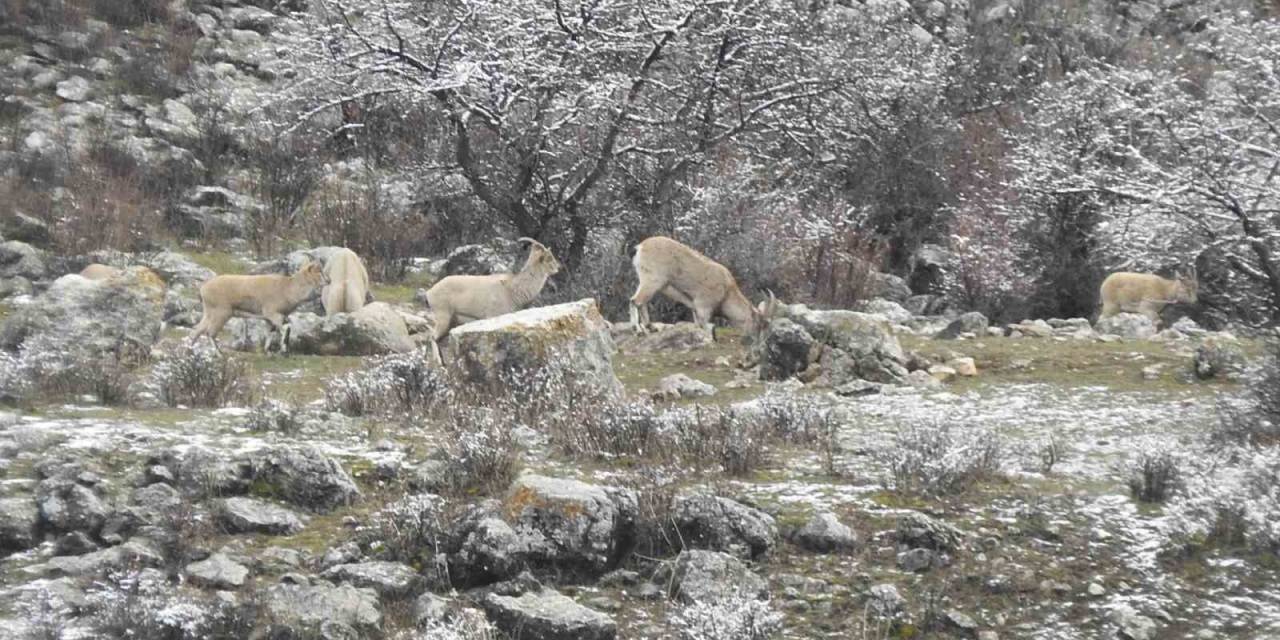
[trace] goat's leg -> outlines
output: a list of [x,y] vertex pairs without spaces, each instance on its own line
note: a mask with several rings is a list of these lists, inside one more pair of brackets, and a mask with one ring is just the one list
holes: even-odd
[[275,312],[267,312],[262,315],[272,326],[272,332],[265,338],[263,348],[264,354],[270,352],[270,346],[273,336],[280,335],[281,353],[287,352],[287,332],[285,318],[282,314]]
[[695,300],[693,306],[695,323],[702,327],[706,328],[713,342],[715,341],[715,326],[713,322],[714,305],[704,301],[699,301]]
[[642,275],[637,290],[631,299],[631,321],[636,334],[643,334],[648,330],[650,324],[647,306],[650,300],[665,287],[665,283],[648,280]]

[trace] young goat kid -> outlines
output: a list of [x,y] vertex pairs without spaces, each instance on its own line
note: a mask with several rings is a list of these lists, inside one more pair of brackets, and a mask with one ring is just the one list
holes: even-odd
[[288,334],[287,316],[329,282],[319,262],[312,260],[292,276],[274,275],[218,275],[205,282],[200,289],[203,311],[202,319],[193,330],[190,338],[193,342],[203,335],[209,336],[217,347],[217,335],[228,320],[234,315],[263,317],[272,325],[273,331],[264,339],[263,350],[268,351],[275,335],[280,335],[281,352],[287,352]]
[[728,319],[731,324],[750,336],[756,336],[765,328],[777,307],[777,300],[770,291],[769,299],[755,308],[741,291],[732,274],[728,269],[695,250],[671,238],[655,236],[642,241],[636,248],[633,263],[639,283],[636,292],[631,299],[630,320],[637,333],[644,333],[650,326],[647,304],[658,292],[692,310],[695,323],[708,329],[714,339],[713,315],[718,314]]
[[427,291],[426,297],[434,322],[433,350],[438,361],[443,362],[438,342],[456,325],[513,312],[524,307],[537,298],[549,277],[561,271],[561,264],[547,247],[530,238],[522,237],[518,241],[530,246],[529,258],[518,273],[501,273],[486,275],[453,275],[443,278]]
[[1190,274],[1168,279],[1151,274],[1124,272],[1113,273],[1104,280],[1100,289],[1102,308],[1099,319],[1109,317],[1123,311],[1140,313],[1151,319],[1154,324],[1158,324],[1160,311],[1169,303],[1196,303],[1198,298],[1198,279],[1193,269]]

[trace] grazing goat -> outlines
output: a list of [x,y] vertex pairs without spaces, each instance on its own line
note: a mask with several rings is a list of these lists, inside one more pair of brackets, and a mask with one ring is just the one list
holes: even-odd
[[216,337],[226,322],[234,315],[261,316],[272,325],[273,332],[264,339],[263,350],[268,351],[274,334],[280,334],[281,351],[287,351],[288,332],[287,317],[294,309],[312,297],[316,291],[329,282],[318,261],[310,261],[292,276],[274,275],[218,275],[205,282],[200,288],[203,311],[202,318],[193,331],[189,340],[193,341],[204,335],[210,336],[217,348]]
[[1138,312],[1150,318],[1153,323],[1158,323],[1161,310],[1169,303],[1196,303],[1198,294],[1198,280],[1194,270],[1188,275],[1181,275],[1174,279],[1167,279],[1156,275],[1126,272],[1113,273],[1104,280],[1100,289],[1102,304],[1100,319],[1112,316],[1120,312]]
[[693,310],[695,324],[707,327],[714,341],[715,334],[712,316],[717,313],[728,319],[731,324],[753,337],[763,331],[776,309],[778,302],[770,291],[768,300],[755,308],[741,291],[732,274],[727,268],[680,242],[663,236],[653,236],[638,244],[632,261],[639,282],[637,290],[631,299],[630,320],[637,333],[644,333],[650,326],[647,304],[658,292]]
[[530,245],[530,252],[527,261],[518,273],[501,273],[486,275],[453,275],[443,278],[427,291],[426,297],[434,322],[434,335],[433,346],[437,361],[442,361],[438,343],[454,325],[513,312],[526,306],[539,295],[549,277],[561,271],[561,264],[548,248],[531,238],[523,237],[518,241]]
[[343,248],[330,256],[325,266],[325,272],[328,282],[321,295],[322,302],[326,315],[332,315],[340,312],[353,313],[364,306],[369,288],[369,278],[366,270],[358,255],[351,250]]
[[95,263],[87,266],[80,272],[80,276],[90,280],[105,280],[119,276],[125,272],[122,269],[104,264]]

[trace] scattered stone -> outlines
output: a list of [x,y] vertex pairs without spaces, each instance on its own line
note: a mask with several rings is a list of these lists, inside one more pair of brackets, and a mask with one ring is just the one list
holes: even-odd
[[955,371],[957,375],[964,377],[973,377],[978,375],[978,370],[974,358],[970,357],[961,357],[950,360],[946,364]]
[[579,604],[573,600],[553,590],[547,589],[514,597],[491,594],[484,600],[483,605],[490,618],[497,627],[512,637],[526,638],[530,640],[611,640],[617,637],[616,623],[609,616]]
[[255,453],[252,458],[252,475],[255,483],[271,487],[274,495],[293,504],[324,512],[349,504],[361,495],[353,479],[338,462],[311,445],[271,447]]
[[902,570],[915,573],[922,573],[944,565],[943,561],[934,550],[923,548],[913,548],[898,553],[896,558],[897,564]]
[[1119,313],[1112,316],[1100,318],[1095,328],[1098,333],[1117,336],[1121,338],[1132,339],[1146,339],[1155,335],[1156,331],[1155,325],[1151,319],[1144,315],[1135,313]]
[[615,349],[608,322],[602,317],[593,298],[575,302],[530,309],[462,325],[451,330],[448,339],[452,359],[464,381],[486,388],[495,393],[511,393],[516,391],[508,387],[512,371],[535,371],[555,366],[574,372],[574,382],[604,395],[619,396],[623,389],[613,370],[612,357]]
[[576,480],[549,477],[526,473],[518,478],[507,493],[504,508],[514,526],[520,531],[531,563],[553,567],[557,572],[576,571],[599,576],[614,567],[628,548],[628,540],[639,512],[637,498],[633,490],[584,483]]
[[1157,624],[1150,618],[1140,614],[1134,609],[1127,605],[1121,605],[1112,609],[1109,616],[1112,622],[1117,626],[1120,637],[1130,640],[1152,640],[1157,637]]
[[106,548],[99,551],[77,556],[57,556],[50,559],[46,565],[51,572],[72,576],[98,575],[107,570],[118,570],[127,567],[159,567],[164,561],[164,557],[151,541],[140,538],[133,538],[123,544]]
[[809,366],[815,342],[814,338],[801,326],[786,318],[777,318],[771,322],[766,330],[760,343],[761,347],[759,375],[760,380],[784,380],[792,377],[803,371]]
[[1197,378],[1203,380],[1215,378],[1238,379],[1246,373],[1248,366],[1247,357],[1238,340],[1229,334],[1216,334],[1205,339],[1196,350],[1193,359],[1193,368]]
[[326,638],[345,639],[350,638],[379,637],[382,627],[382,615],[378,608],[377,594],[371,589],[345,585],[334,586],[324,583],[309,585],[281,583],[268,588],[264,593],[264,608],[269,621],[268,638],[290,638],[309,637],[317,629],[323,629]]
[[981,312],[971,311],[961,315],[946,326],[942,331],[935,335],[935,339],[956,339],[965,334],[984,335],[988,327],[988,320]]
[[30,497],[14,497],[0,499],[0,552],[21,551],[33,547],[38,542],[36,535],[39,522],[39,511],[35,500]]
[[427,592],[417,597],[413,606],[413,619],[416,625],[423,626],[432,622],[438,622],[446,620],[449,615],[449,601],[435,594]]
[[684,550],[676,559],[672,568],[669,582],[659,582],[667,585],[670,590],[669,596],[687,604],[717,600],[736,593],[749,597],[760,597],[767,593],[767,582],[753,572],[739,559],[729,554],[714,551],[696,550]]
[[836,515],[830,512],[822,512],[813,515],[810,519],[795,535],[795,539],[798,545],[808,550],[821,553],[848,551],[854,549],[857,544],[857,537],[853,530],[839,521]]
[[941,552],[953,552],[959,549],[965,537],[963,532],[951,525],[921,513],[913,512],[901,516],[897,523],[896,538],[899,543],[910,549],[919,548],[929,549]]
[[867,606],[872,613],[880,617],[891,618],[898,614],[907,602],[900,594],[894,585],[885,583],[872,586],[868,591],[867,597],[868,599]]
[[908,374],[905,383],[909,386],[924,389],[935,389],[943,387],[941,382],[926,370],[915,370]]
[[673,507],[672,518],[687,549],[706,549],[727,552],[744,559],[755,559],[767,554],[777,542],[778,531],[773,517],[731,499],[708,495],[695,495],[677,499]]
[[957,376],[957,371],[952,367],[945,365],[934,365],[928,368],[928,375],[938,382],[943,383],[952,381]]
[[84,531],[73,531],[59,537],[55,544],[55,554],[63,556],[68,555],[81,555],[95,551],[99,549],[99,545],[95,542]]
[[187,565],[185,572],[188,578],[195,584],[216,589],[236,589],[244,585],[249,573],[248,569],[221,553],[215,553],[207,559]]
[[1095,597],[1100,597],[1106,594],[1106,589],[1100,584],[1095,582],[1088,585],[1087,590],[1088,595]]
[[0,277],[5,278],[21,277],[29,281],[40,281],[48,277],[47,258],[45,252],[25,242],[14,240],[0,242]]
[[668,375],[658,382],[658,389],[653,395],[653,399],[669,401],[684,398],[710,397],[716,393],[716,388],[709,384],[694,379],[682,373]]
[[976,637],[979,625],[974,618],[962,612],[953,609],[948,611],[944,614],[943,621],[948,627],[957,631],[962,635],[966,637]]
[[287,509],[258,499],[245,497],[233,497],[223,501],[220,513],[220,521],[233,533],[261,533],[273,535],[292,535],[301,531],[305,525],[298,515]]
[[498,505],[482,505],[474,508],[456,522],[450,533],[446,550],[450,578],[455,585],[467,587],[489,584],[515,576],[523,567],[527,547],[511,526],[492,513]]
[[40,246],[46,245],[51,239],[50,231],[47,224],[42,220],[18,211],[12,211],[6,218],[0,221],[0,231],[5,239]]
[[899,325],[904,325],[910,322],[913,314],[896,301],[877,298],[859,303],[857,310],[865,313],[882,316],[886,320],[892,324]]
[[79,76],[74,76],[57,83],[55,92],[58,97],[70,102],[84,102],[90,99],[93,94],[93,85],[86,79]]
[[412,568],[402,563],[382,561],[370,561],[352,564],[341,564],[331,567],[324,572],[323,576],[338,583],[346,582],[358,587],[367,587],[372,589],[385,599],[401,599],[409,597],[418,587],[421,581],[417,572]]
[[110,513],[110,509],[91,488],[62,478],[52,478],[41,482],[37,497],[41,517],[44,523],[54,530],[65,532],[82,531],[92,535],[96,535]]

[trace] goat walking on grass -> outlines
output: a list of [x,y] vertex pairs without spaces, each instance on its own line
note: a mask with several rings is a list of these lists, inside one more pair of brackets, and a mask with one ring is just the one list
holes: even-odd
[[645,333],[650,325],[647,303],[659,293],[693,310],[695,323],[706,328],[715,339],[713,315],[722,315],[734,326],[751,336],[757,335],[766,327],[778,304],[771,291],[768,299],[755,308],[742,292],[731,272],[725,267],[686,245],[667,237],[653,236],[637,244],[633,263],[640,284],[631,299],[630,321],[637,333]]
[[205,282],[200,289],[203,311],[202,319],[193,330],[189,340],[194,341],[203,335],[209,336],[217,347],[217,335],[228,320],[234,315],[263,317],[272,325],[273,331],[264,339],[263,350],[268,351],[274,335],[280,335],[281,352],[287,351],[288,335],[287,315],[309,299],[329,281],[318,261],[310,261],[292,276],[272,275],[218,275]]
[[443,362],[438,343],[452,327],[466,322],[494,317],[522,309],[538,297],[549,277],[561,271],[561,264],[548,248],[531,238],[523,237],[518,241],[530,246],[529,257],[520,272],[483,275],[453,275],[443,278],[427,291],[426,297],[434,322],[433,351],[438,362]]

